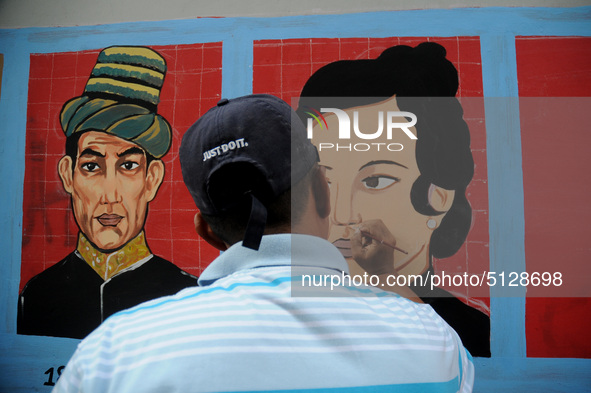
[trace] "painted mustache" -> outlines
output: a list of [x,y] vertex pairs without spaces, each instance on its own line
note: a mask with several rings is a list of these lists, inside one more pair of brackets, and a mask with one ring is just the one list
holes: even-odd
[[401,249],[394,245],[379,239],[378,239],[368,232],[362,231],[361,232],[361,233],[363,236],[373,240],[381,244],[383,244],[393,249],[403,253],[406,254],[408,254],[409,253]]
[[103,226],[117,226],[119,223],[123,218],[124,217],[114,214],[103,214],[96,218]]
[[351,244],[349,239],[347,239],[339,238],[332,243],[341,253],[345,258],[352,258]]
[[[351,243],[349,239],[348,239],[339,238],[332,243],[341,253],[345,258],[352,258]],[[376,238],[369,233],[364,231],[361,232],[363,236],[376,241],[402,253],[407,254],[409,253],[397,247],[386,242],[380,240]]]

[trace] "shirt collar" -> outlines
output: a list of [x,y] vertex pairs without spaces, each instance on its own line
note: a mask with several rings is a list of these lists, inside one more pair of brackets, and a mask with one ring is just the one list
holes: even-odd
[[213,261],[201,274],[198,281],[200,286],[210,285],[219,279],[241,270],[263,267],[278,266],[299,266],[322,267],[348,273],[348,265],[341,253],[329,242],[321,238],[309,235],[291,234],[264,235],[258,250],[243,247],[241,242],[235,244]]
[[137,236],[120,249],[111,253],[104,253],[95,248],[81,231],[79,235],[77,250],[81,256],[103,280],[107,280],[127,268],[151,255],[151,252],[148,247],[145,240],[144,232],[142,230]]

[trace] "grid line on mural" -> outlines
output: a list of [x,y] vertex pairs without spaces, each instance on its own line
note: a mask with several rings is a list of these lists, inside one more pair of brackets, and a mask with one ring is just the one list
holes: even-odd
[[[64,102],[81,94],[100,50],[78,52],[31,54],[30,61],[25,161],[25,174],[23,208],[23,233],[21,275],[21,287],[33,276],[61,260],[76,247],[78,229],[72,214],[68,194],[64,191],[57,172],[57,165],[65,151],[65,139],[59,123],[59,114]],[[159,46],[152,47],[166,59],[167,71],[158,110],[171,124],[173,136],[170,150],[163,158],[166,168],[165,178],[156,198],[150,204],[145,229],[148,243],[153,253],[171,261],[190,273],[197,275],[219,254],[194,233],[193,218],[196,209],[190,196],[184,185],[178,161],[178,150],[183,133],[201,114],[201,109],[213,106],[220,99],[222,43],[200,43],[187,45]]]
[[[488,204],[486,150],[486,136],[484,122],[482,75],[480,49],[480,41],[478,37],[387,37],[383,38],[316,38],[254,41],[253,92],[273,94],[291,103],[293,98],[297,98],[309,76],[326,64],[339,60],[370,59],[376,58],[384,50],[395,45],[408,45],[413,47],[422,42],[429,41],[437,42],[446,48],[448,58],[458,69],[460,82],[457,96],[461,99],[479,98],[475,105],[470,105],[465,112],[465,119],[471,130],[471,143],[475,164],[475,173],[467,192],[473,211],[473,226],[469,235],[459,251],[452,257],[440,261],[434,260],[435,269],[444,269],[448,271],[466,271],[470,273],[480,273],[489,266],[488,245]],[[479,302],[478,298],[486,298],[489,293],[484,294],[475,289],[458,295],[466,302],[475,303]],[[488,300],[484,299],[484,303],[475,305],[486,310],[488,306]],[[476,256],[475,260],[468,255]]]

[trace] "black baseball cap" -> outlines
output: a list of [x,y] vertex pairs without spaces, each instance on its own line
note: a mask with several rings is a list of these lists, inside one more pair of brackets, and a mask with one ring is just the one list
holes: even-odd
[[231,99],[222,99],[191,126],[184,135],[179,152],[183,179],[199,210],[206,215],[217,216],[236,206],[246,199],[250,199],[250,216],[242,246],[258,250],[265,226],[268,204],[287,191],[297,182],[302,179],[319,159],[317,150],[307,137],[305,126],[289,105],[279,98],[269,95],[250,95]]

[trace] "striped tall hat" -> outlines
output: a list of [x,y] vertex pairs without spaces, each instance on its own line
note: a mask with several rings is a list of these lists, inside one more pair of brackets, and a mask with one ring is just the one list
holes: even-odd
[[135,143],[156,158],[161,158],[169,149],[171,142],[171,128],[166,119],[157,113],[157,106],[166,71],[166,62],[160,54],[150,48],[133,46],[112,46],[101,51],[82,96],[74,98],[64,104],[60,117],[61,125],[66,137],[85,131],[99,131],[108,133]]

